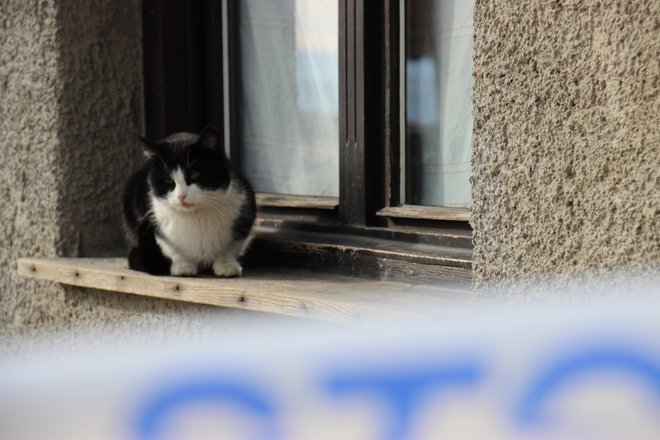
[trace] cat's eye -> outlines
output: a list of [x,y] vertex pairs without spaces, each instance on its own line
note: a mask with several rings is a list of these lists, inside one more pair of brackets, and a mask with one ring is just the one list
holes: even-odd
[[190,175],[190,179],[192,180],[196,180],[200,177],[200,173],[198,171],[192,170],[191,169]]

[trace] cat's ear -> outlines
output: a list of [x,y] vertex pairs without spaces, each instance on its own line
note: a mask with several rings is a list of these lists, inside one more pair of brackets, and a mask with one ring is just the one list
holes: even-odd
[[145,155],[149,158],[157,157],[158,156],[162,156],[162,145],[157,142],[152,141],[142,136],[138,136],[144,147],[143,151]]
[[201,131],[198,143],[202,146],[211,149],[224,151],[221,140],[220,136],[215,129],[208,125]]

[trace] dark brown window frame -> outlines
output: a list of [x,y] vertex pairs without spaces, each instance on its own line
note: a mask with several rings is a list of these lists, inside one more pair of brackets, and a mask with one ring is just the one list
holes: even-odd
[[[470,210],[404,205],[400,199],[400,146],[399,33],[399,1],[339,0],[339,198],[259,194],[259,215],[257,223],[261,233],[255,244],[259,261],[337,269],[341,272],[366,273],[381,277],[394,266],[394,277],[413,272],[426,281],[439,277],[438,266],[454,267],[469,271],[471,267],[471,230],[468,222]],[[224,110],[240,108],[240,80],[239,1],[207,0],[192,2],[181,0],[143,0],[143,38],[146,135],[156,138],[178,131],[198,131],[209,122],[230,140],[232,162],[241,166],[240,112]]]

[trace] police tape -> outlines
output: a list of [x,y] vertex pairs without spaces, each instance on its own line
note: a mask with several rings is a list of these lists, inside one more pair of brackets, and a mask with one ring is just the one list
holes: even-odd
[[34,365],[22,359],[0,367],[0,438],[9,440],[68,439],[366,439],[525,439],[529,438],[660,439],[660,301],[654,298],[628,302],[597,301],[570,306],[530,308],[515,314],[498,309],[485,313],[449,319],[431,326],[417,327],[400,323],[377,329],[358,328],[331,330],[299,326],[271,332],[257,341],[218,346],[190,341],[189,345],[137,347],[95,358],[81,356]]

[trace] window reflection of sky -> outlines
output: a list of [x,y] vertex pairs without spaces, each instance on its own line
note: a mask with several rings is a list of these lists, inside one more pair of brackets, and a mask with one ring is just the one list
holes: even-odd
[[297,0],[295,4],[295,35],[297,94],[297,104],[300,110],[334,115],[338,114],[338,6],[336,0]]
[[328,52],[296,51],[297,87],[297,102],[300,110],[338,115],[338,58],[336,53]]
[[434,125],[438,123],[438,109],[437,71],[435,59],[426,57],[424,58],[407,60],[406,65],[407,87],[406,96],[407,119],[409,123],[429,125]]
[[471,198],[470,177],[472,118],[471,96],[472,82],[472,68],[473,0],[445,0],[433,2],[411,2],[407,4],[405,20],[405,121],[406,127],[405,192],[404,197],[406,203],[452,207],[469,207]]

